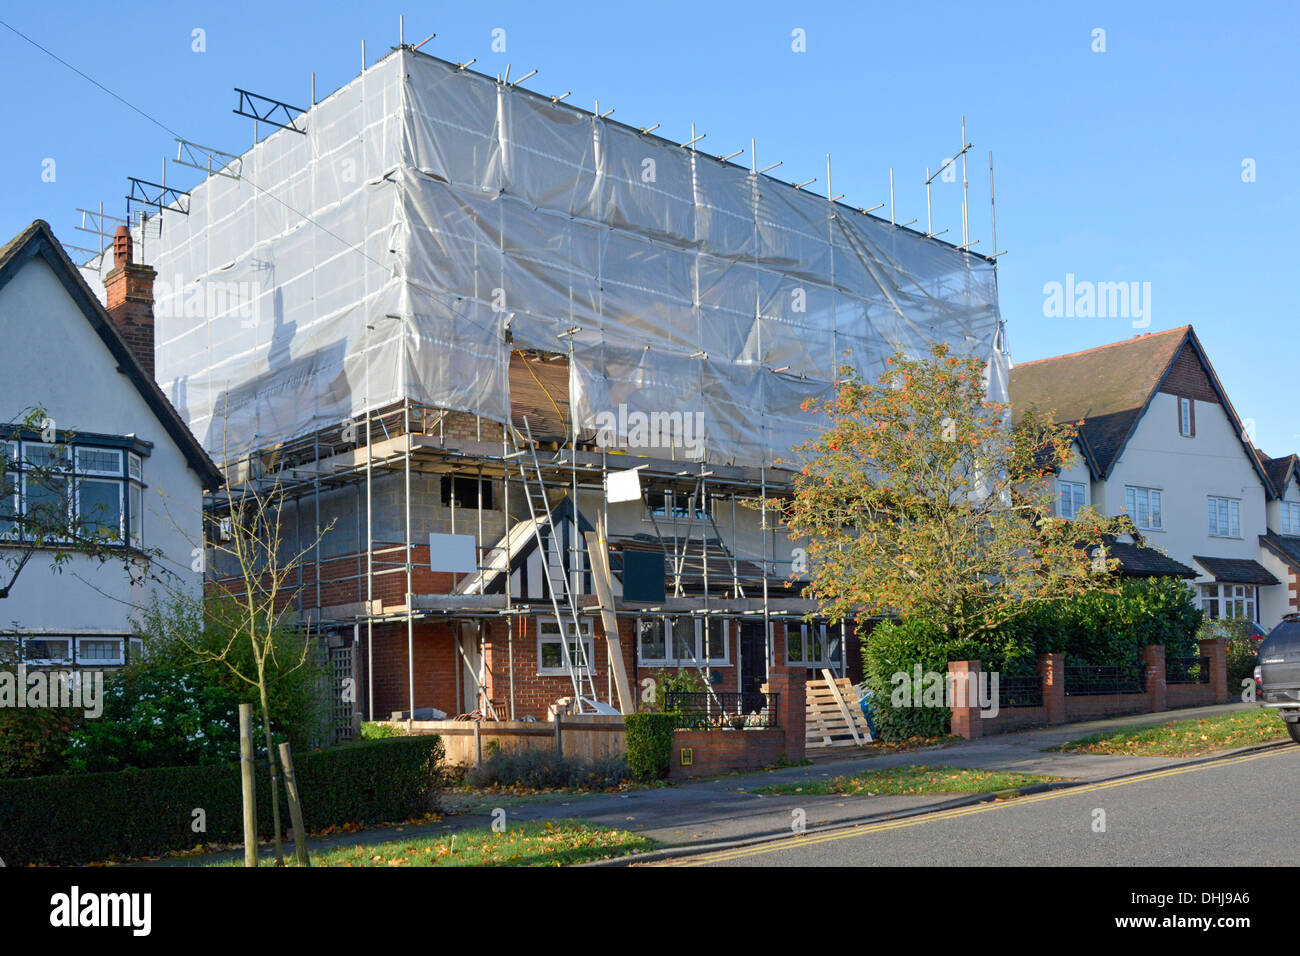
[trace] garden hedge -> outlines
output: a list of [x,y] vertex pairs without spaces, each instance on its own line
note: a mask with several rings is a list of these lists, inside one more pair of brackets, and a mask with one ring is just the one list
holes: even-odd
[[[156,855],[201,844],[242,843],[241,781],[238,763],[0,780],[0,857],[10,866],[31,863],[64,865]],[[444,749],[438,736],[416,736],[357,742],[293,757],[308,831],[335,825],[403,820],[436,807]],[[263,837],[271,835],[268,773],[263,765],[257,774],[258,824]],[[206,829],[196,832],[196,810],[202,810]],[[281,813],[287,827],[288,815],[282,792]]]
[[627,764],[632,777],[637,780],[646,781],[667,778],[670,769],[674,730],[679,715],[673,712],[663,713],[648,712],[625,715]]

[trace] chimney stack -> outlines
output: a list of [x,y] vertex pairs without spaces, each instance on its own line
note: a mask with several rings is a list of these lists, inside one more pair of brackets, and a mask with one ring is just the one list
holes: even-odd
[[133,262],[132,238],[127,227],[122,225],[117,228],[113,240],[114,267],[105,278],[106,304],[108,312],[114,324],[151,379],[155,376],[154,352],[155,346],[153,285],[156,274],[154,268]]

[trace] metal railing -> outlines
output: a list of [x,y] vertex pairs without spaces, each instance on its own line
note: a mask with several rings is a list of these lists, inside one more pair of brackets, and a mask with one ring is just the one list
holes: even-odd
[[664,695],[663,703],[665,712],[675,712],[678,717],[675,727],[682,730],[725,730],[770,729],[779,727],[779,693],[764,694],[756,692],[669,692]]
[[1078,665],[1072,666],[1066,665],[1065,669],[1065,694],[1071,696],[1122,694],[1136,694],[1145,692],[1144,670],[1140,665],[1120,666]]
[[1210,682],[1210,658],[1206,656],[1166,658],[1166,684],[1205,684]]
[[1037,675],[1010,676],[999,675],[999,708],[1034,707],[1043,706],[1042,679]]

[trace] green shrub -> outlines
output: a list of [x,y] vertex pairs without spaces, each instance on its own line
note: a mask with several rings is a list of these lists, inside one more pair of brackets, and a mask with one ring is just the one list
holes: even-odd
[[662,669],[650,674],[655,682],[655,691],[654,706],[660,710],[668,693],[704,693],[707,689],[705,684],[697,673],[683,668],[678,670],[670,670]]
[[917,736],[927,737],[948,734],[951,714],[947,707],[913,706],[918,702],[913,699],[907,706],[895,706],[895,688],[899,686],[893,675],[900,673],[907,674],[909,682],[918,663],[922,673],[937,672],[946,674],[949,654],[940,629],[919,620],[897,622],[885,621],[876,625],[863,645],[864,679],[871,694],[871,710],[876,736],[889,742]]
[[666,778],[670,767],[675,725],[679,715],[671,713],[638,713],[625,715],[628,769],[633,779],[645,782]]
[[71,735],[77,727],[87,722],[80,711],[54,708],[22,708],[0,707],[0,779],[55,773],[61,771],[65,764],[65,752]]
[[374,740],[405,736],[405,731],[401,728],[386,723],[376,722],[363,722],[361,726],[361,739],[366,740]]
[[[0,780],[0,819],[3,823],[4,859],[10,865],[32,863],[64,865],[159,854],[200,844],[242,842],[241,782],[237,763]],[[435,809],[441,783],[442,742],[437,736],[414,736],[394,740],[362,742],[296,755],[294,760],[306,827],[311,830],[349,823],[374,823],[405,819]],[[271,834],[268,790],[260,773],[257,780],[258,820],[263,837]],[[205,830],[193,830],[199,815],[201,810]]]
[[1208,619],[1203,623],[1198,635],[1200,639],[1222,638],[1225,642],[1225,650],[1228,694],[1232,697],[1238,696],[1243,688],[1243,681],[1253,681],[1255,667],[1258,663],[1258,652],[1260,640],[1252,623],[1241,619],[1221,619],[1212,621]]
[[474,787],[524,787],[532,789],[576,789],[605,790],[617,787],[629,779],[628,760],[621,755],[589,761],[562,757],[550,749],[531,749],[508,751],[498,749],[490,754],[481,765],[468,769],[465,782]]

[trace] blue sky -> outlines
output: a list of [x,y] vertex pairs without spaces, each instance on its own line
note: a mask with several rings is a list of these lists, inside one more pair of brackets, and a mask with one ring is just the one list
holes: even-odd
[[[708,136],[699,148],[730,154],[757,137],[760,166],[782,159],[778,175],[824,188],[825,155],[833,155],[835,192],[866,208],[888,200],[890,166],[895,170],[898,219],[925,222],[924,172],[959,149],[961,115],[968,120],[971,237],[989,252],[988,151],[995,154],[1000,298],[1014,361],[1027,361],[1185,324],[1194,324],[1240,416],[1255,421],[1258,444],[1271,455],[1300,450],[1300,430],[1281,387],[1294,379],[1297,305],[1287,283],[1296,255],[1288,237],[1300,211],[1300,131],[1296,110],[1300,12],[1289,4],[975,3],[876,4],[530,3],[423,4],[318,0],[308,5],[229,2],[217,5],[65,3],[5,9],[0,18],[189,140],[239,153],[251,143],[251,122],[233,114],[235,85],[304,105],[313,71],[322,96],[358,72],[364,38],[371,62],[397,42],[398,15],[405,12],[408,43],[437,32],[425,51],[493,73],[540,71],[526,86],[616,111],[613,117],[687,140],[692,121]],[[46,218],[63,241],[89,246],[74,209],[105,203],[106,212],[122,216],[127,175],[155,180],[174,147],[170,134],[0,26],[0,50],[9,84],[7,142],[0,154],[0,232],[6,240],[35,218]],[[1149,325],[1135,329],[1133,317],[1046,316],[1044,285],[1077,281],[1150,283]],[[960,238],[960,184],[934,183],[935,228]],[[172,165],[167,182],[188,187],[199,174]],[[505,29],[506,53],[491,52],[493,28]],[[791,50],[796,28],[806,35],[806,52]],[[1105,30],[1105,52],[1094,52],[1096,29]],[[202,29],[205,52],[193,51],[195,29]],[[1253,161],[1254,182],[1242,181],[1245,161]],[[54,182],[42,178],[53,158]]]

